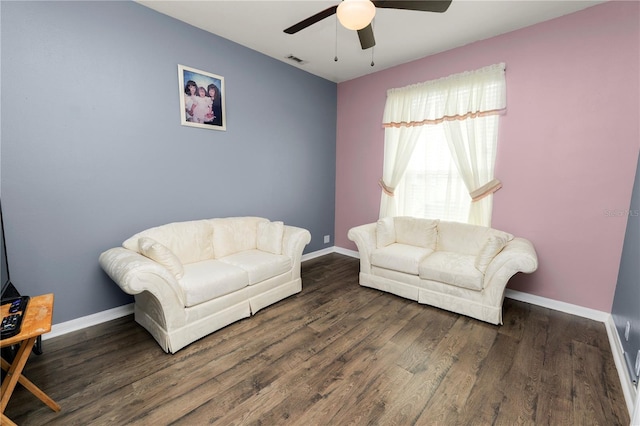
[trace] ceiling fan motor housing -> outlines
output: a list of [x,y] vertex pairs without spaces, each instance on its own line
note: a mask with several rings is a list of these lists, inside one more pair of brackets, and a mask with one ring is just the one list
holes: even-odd
[[344,27],[350,30],[359,30],[364,28],[372,22],[376,12],[376,6],[369,0],[344,0],[337,6],[337,15],[340,22]]

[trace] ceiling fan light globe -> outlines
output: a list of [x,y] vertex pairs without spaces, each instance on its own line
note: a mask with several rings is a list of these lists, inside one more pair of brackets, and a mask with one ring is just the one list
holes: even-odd
[[345,28],[352,30],[359,30],[364,28],[371,23],[375,15],[376,11],[375,5],[369,0],[344,0],[338,5],[337,14],[338,19]]

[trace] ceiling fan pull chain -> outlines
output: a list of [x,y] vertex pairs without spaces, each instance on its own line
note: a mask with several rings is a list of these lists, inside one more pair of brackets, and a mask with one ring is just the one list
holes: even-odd
[[[374,63],[374,52],[375,46],[372,46],[371,49],[371,66],[372,68],[375,64]],[[373,28],[374,21],[371,22],[372,28]]]
[[335,52],[334,61],[337,62],[338,60],[338,54],[337,56],[338,48],[338,21],[337,16],[336,14],[335,25]]

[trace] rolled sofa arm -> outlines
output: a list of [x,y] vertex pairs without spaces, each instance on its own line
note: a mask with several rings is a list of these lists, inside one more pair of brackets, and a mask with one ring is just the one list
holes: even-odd
[[305,246],[311,242],[311,235],[309,231],[305,229],[288,225],[284,225],[283,246],[283,254],[291,258],[292,260],[292,279],[300,278],[301,270],[301,259]]
[[488,266],[485,275],[485,290],[494,290],[496,297],[503,297],[504,291],[510,278],[518,272],[531,273],[537,269],[538,265],[537,253],[532,243],[526,239],[522,238],[516,237],[506,245],[502,251],[494,258]]
[[371,255],[377,244],[376,229],[377,223],[371,223],[369,224],[361,225],[350,229],[347,236],[349,240],[354,242],[357,246],[360,258],[360,272],[369,274],[371,271]]
[[99,257],[99,262],[102,268],[110,277],[126,294],[135,295],[147,291],[164,304],[173,304],[166,311],[170,312],[175,308],[184,309],[185,305],[185,299],[184,294],[174,275],[163,266],[156,262],[136,252],[120,247],[116,247],[103,252]]

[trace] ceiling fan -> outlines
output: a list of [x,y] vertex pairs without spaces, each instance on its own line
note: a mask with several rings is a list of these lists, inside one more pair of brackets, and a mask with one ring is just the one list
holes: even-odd
[[401,9],[418,11],[442,13],[446,11],[453,0],[407,0],[403,1],[397,0],[374,1],[366,0],[343,0],[340,4],[330,7],[303,20],[284,30],[288,34],[294,34],[324,19],[337,13],[338,19],[342,25],[349,29],[357,31],[362,49],[367,49],[375,46],[375,40],[371,23],[374,16],[376,8]]

